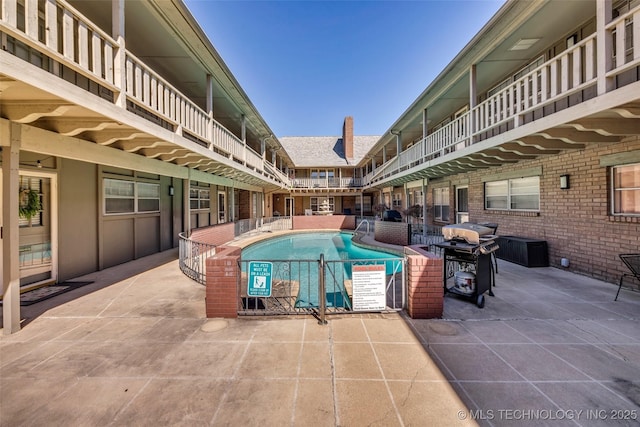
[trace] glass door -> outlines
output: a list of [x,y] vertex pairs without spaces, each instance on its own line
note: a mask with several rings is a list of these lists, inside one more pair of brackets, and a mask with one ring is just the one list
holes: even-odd
[[469,221],[468,203],[468,187],[456,187],[456,223],[460,224]]
[[285,200],[285,216],[290,216],[290,217],[294,215],[294,199],[290,197],[286,197]]
[[29,286],[45,282],[55,281],[57,277],[56,247],[57,243],[57,214],[55,202],[57,198],[56,191],[56,176],[52,174],[27,171],[20,172],[19,187],[19,263],[21,286]]
[[226,193],[223,191],[219,191],[218,194],[218,223],[222,223],[226,222]]

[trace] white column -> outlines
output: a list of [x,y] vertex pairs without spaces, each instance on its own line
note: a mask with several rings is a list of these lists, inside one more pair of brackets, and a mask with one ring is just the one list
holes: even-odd
[[112,0],[112,36],[117,42],[117,50],[115,54],[114,65],[114,85],[120,89],[116,97],[115,104],[122,108],[126,108],[126,65],[125,42],[125,0]]
[[246,117],[243,113],[241,117],[241,139],[243,143],[246,143]]
[[191,232],[191,228],[190,195],[190,168],[189,171],[189,177],[183,180],[183,202],[184,226],[187,236],[190,236]]
[[387,151],[386,146],[383,146],[382,151],[383,160],[383,164],[386,163],[387,159]]
[[406,209],[410,207],[409,203],[410,195],[410,191],[406,184],[407,183],[403,184],[404,194],[404,209]]
[[423,133],[423,139],[427,137],[428,133],[427,120],[428,122],[428,112],[426,108],[425,108],[422,113]]
[[422,197],[423,217],[423,235],[426,236],[427,234],[427,215],[428,211],[427,204],[427,180],[425,177],[422,181],[421,189],[422,193]]
[[469,136],[475,134],[476,128],[473,110],[477,104],[477,73],[476,64],[472,64],[470,68],[469,73],[469,110],[471,115],[470,120],[470,129],[466,130]]
[[19,261],[19,157],[22,126],[17,123],[4,121],[0,124],[2,128],[0,134],[0,144],[2,148],[2,265],[3,318],[3,331],[5,335],[20,331],[20,284]]
[[469,73],[469,108],[472,109],[477,105],[477,73],[476,64],[472,64],[470,68]]
[[395,134],[396,136],[396,141],[397,157],[402,151],[401,132],[402,131],[399,131]]
[[215,146],[214,135],[214,119],[213,88],[213,77],[211,74],[207,74],[206,79],[206,110],[209,118],[207,126],[208,128],[208,138]]
[[613,41],[612,34],[605,29],[605,25],[611,21],[612,17],[612,0],[601,0],[596,2],[596,23],[597,45],[596,51],[597,53],[597,89],[598,95],[603,95],[613,87],[613,82],[605,76],[606,72],[612,69],[612,61]]
[[246,116],[242,113],[241,120],[241,139],[244,145],[243,150],[243,163],[246,167],[247,150],[246,137]]
[[235,188],[231,188],[230,200],[229,213],[230,221],[233,222],[235,221]]

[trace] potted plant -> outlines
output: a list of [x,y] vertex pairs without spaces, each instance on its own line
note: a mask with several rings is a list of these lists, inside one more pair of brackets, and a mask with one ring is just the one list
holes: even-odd
[[414,218],[418,218],[421,217],[422,213],[422,206],[417,204],[407,208],[402,211],[403,215],[408,218],[410,217]]
[[388,209],[386,205],[382,203],[378,203],[380,204],[373,205],[372,208],[373,211],[376,215],[376,219],[381,219],[384,212],[384,211]]
[[19,211],[19,217],[26,219],[30,221],[33,216],[37,215],[41,208],[40,198],[38,192],[32,189],[27,189],[20,190]]

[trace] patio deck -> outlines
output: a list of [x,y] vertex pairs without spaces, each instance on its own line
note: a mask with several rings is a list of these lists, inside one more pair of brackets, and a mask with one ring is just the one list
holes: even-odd
[[25,321],[21,332],[0,338],[0,425],[297,425],[357,426],[364,425],[637,425],[640,409],[640,293],[623,290],[617,302],[613,302],[616,286],[553,268],[526,268],[500,260],[494,297],[488,297],[484,310],[454,296],[446,296],[444,319],[414,320],[397,313],[330,316],[328,325],[320,326],[313,317],[243,318],[228,320],[204,318],[204,288],[182,275],[177,267],[177,251],[168,251],[80,278],[94,283],[22,309]]

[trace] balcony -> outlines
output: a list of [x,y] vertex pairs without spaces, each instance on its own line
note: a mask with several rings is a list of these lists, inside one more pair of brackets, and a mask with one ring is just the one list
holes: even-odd
[[341,191],[352,191],[361,190],[362,188],[363,178],[356,178],[350,177],[348,178],[295,178],[291,179],[291,192],[302,192]]
[[[276,187],[288,185],[287,177],[267,167],[261,155],[178,89],[130,51],[121,47],[124,43],[113,38],[64,0],[3,0],[0,34],[4,41],[3,66],[3,115],[13,121],[44,128],[68,136],[76,136],[100,145],[224,176],[231,176],[245,183]],[[31,63],[35,69],[25,71],[26,63]],[[64,88],[69,82],[76,87]],[[149,123],[141,123],[140,116]]]
[[[396,185],[420,178],[435,178],[560,152],[564,150],[583,148],[588,142],[616,142],[627,135],[637,134],[640,120],[637,70],[640,64],[640,5],[605,24],[603,40],[598,41],[598,34],[593,34],[538,67],[441,128],[429,134],[370,172],[364,179],[364,186]],[[598,52],[599,47],[606,52]]]

